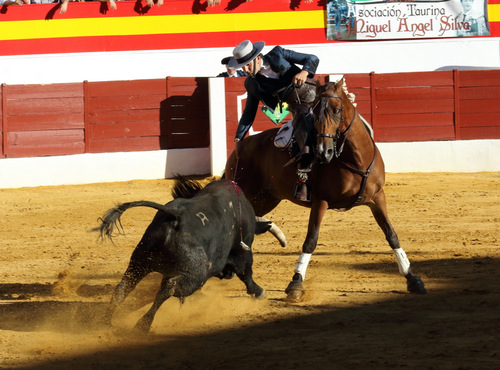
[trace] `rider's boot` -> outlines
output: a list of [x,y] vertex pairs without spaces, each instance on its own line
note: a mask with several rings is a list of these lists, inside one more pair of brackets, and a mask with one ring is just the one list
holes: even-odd
[[312,155],[309,153],[303,155],[298,163],[297,168],[297,174],[299,178],[295,186],[294,193],[294,197],[299,200],[309,202],[310,200],[310,187],[307,181],[308,179],[308,174],[312,168]]

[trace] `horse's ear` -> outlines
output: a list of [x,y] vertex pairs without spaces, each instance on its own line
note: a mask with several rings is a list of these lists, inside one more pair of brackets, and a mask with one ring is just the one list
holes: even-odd
[[337,90],[340,90],[338,91],[342,90],[342,89],[344,85],[344,77],[342,77],[338,82],[336,85]]

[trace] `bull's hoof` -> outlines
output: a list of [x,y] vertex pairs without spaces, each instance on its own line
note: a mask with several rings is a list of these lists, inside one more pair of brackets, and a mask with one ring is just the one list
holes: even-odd
[[224,269],[224,270],[220,272],[217,276],[220,279],[231,279],[233,278],[235,274],[234,271]]
[[139,334],[146,335],[149,333],[151,327],[151,323],[150,320],[144,317],[142,317],[136,324],[134,327],[134,331]]
[[266,291],[260,287],[259,286],[255,286],[257,287],[251,291],[247,289],[247,293],[257,299],[262,299],[266,297]]
[[413,276],[407,279],[407,288],[410,293],[417,294],[426,294],[427,292],[425,288],[424,284],[420,278],[421,277],[415,276]]
[[297,302],[301,302],[303,298],[305,293],[305,289],[303,287],[301,282],[297,281],[291,281],[285,291],[287,295],[287,299],[288,301],[296,303]]
[[253,295],[256,297],[254,298],[260,299],[264,299],[266,296],[266,292],[263,288],[262,291],[258,294]]

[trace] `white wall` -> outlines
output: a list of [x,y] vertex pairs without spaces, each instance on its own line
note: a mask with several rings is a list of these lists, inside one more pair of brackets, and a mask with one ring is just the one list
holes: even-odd
[[103,182],[128,181],[138,179],[154,179],[173,178],[176,174],[185,175],[205,175],[210,173],[210,154],[208,148],[199,148],[195,149],[181,149],[150,151],[89,154],[28,158],[8,158],[0,159],[0,188],[13,188],[37,186],[83,184]]
[[[221,175],[225,165],[225,156],[213,156],[207,147],[197,149],[180,149],[143,152],[109,153],[30,158],[0,159],[0,188],[15,188],[54,185],[88,184],[90,183],[171,178],[176,174],[187,175]],[[378,143],[388,173],[427,172],[500,172],[500,140],[472,140],[465,141],[416,142],[408,143]],[[217,141],[211,146],[211,150],[217,150]],[[215,158],[214,162],[209,158]]]
[[493,172],[500,171],[500,140],[465,140],[463,141],[408,142],[406,143],[378,143],[377,145],[383,157],[387,173],[394,173],[421,172]]
[[[93,81],[127,80],[163,78],[167,76],[181,77],[186,76],[202,77],[215,76],[225,69],[219,62],[223,57],[231,55],[232,47],[225,48],[185,49],[149,51],[86,53],[16,56],[0,56],[0,83],[15,84],[36,84]],[[456,38],[452,39],[356,42],[297,45],[281,45],[297,51],[316,54],[320,59],[318,74],[343,73],[386,73],[428,71],[444,69],[500,68],[500,38]],[[263,51],[268,52],[273,45],[268,45]]]

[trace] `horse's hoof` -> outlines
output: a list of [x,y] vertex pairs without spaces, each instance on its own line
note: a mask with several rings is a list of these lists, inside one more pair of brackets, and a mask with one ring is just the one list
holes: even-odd
[[287,299],[288,301],[296,303],[297,302],[301,302],[305,293],[305,291],[303,287],[301,282],[293,281],[289,283],[289,284],[285,291],[287,295]]
[[426,294],[427,292],[425,288],[424,284],[421,279],[417,276],[413,276],[407,280],[407,288],[410,293],[417,294]]

